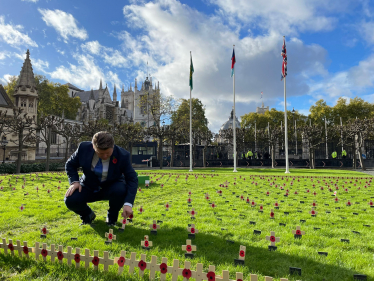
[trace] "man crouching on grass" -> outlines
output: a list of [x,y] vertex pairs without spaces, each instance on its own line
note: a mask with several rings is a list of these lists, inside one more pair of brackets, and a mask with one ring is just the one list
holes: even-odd
[[[115,145],[113,136],[107,132],[98,132],[93,137],[92,142],[81,142],[78,148],[68,160],[65,166],[69,181],[70,186],[66,193],[64,198],[67,208],[79,215],[82,220],[82,224],[91,224],[96,216],[87,203],[105,200],[109,200],[109,209],[107,213],[106,223],[110,226],[114,226],[117,221],[119,212],[123,206],[122,216],[126,218],[133,213],[132,208],[137,193],[138,181],[137,175],[132,166],[130,159],[130,153],[122,148]],[[81,166],[83,174],[79,179],[78,170]]]

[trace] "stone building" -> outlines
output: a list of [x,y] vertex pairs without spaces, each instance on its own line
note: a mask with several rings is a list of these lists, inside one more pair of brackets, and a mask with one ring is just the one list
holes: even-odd
[[[7,95],[2,85],[0,85],[0,110],[4,111],[6,110],[8,115],[13,114],[13,107],[20,108],[28,115],[26,116],[37,119],[38,93],[35,84],[34,75],[30,58],[30,53],[28,49],[26,53],[26,58],[23,64],[14,92],[15,103],[14,105]],[[12,160],[16,160],[18,156],[17,154],[18,150],[18,135],[14,133],[6,132],[0,137],[8,141],[5,152],[5,158]],[[25,146],[22,152],[22,160],[35,160],[35,145],[31,146]],[[3,150],[1,155],[4,156]]]
[[[223,131],[228,129],[231,128],[231,129],[233,128],[234,120],[233,114],[233,110],[232,109],[230,116],[226,122],[222,125],[218,133],[215,137],[215,142],[220,143],[227,143],[228,141],[223,136]],[[235,115],[235,127],[237,128],[241,128],[240,122],[239,121],[237,117]]]
[[269,111],[269,106],[265,107],[264,108],[264,104],[262,101],[262,105],[261,107],[257,107],[256,109],[256,113],[261,114],[265,114],[265,112]]
[[130,122],[139,123],[144,127],[149,127],[155,124],[155,122],[150,114],[147,113],[147,109],[144,107],[138,107],[142,98],[146,97],[152,99],[153,94],[160,91],[159,84],[153,88],[152,78],[144,80],[139,90],[137,84],[137,79],[135,79],[135,85],[133,89],[131,85],[125,92],[123,85],[121,91],[119,101],[116,86],[115,84],[112,95],[111,97],[108,87],[103,88],[101,79],[99,89],[95,90],[85,91],[69,83],[65,84],[69,89],[69,96],[74,97],[79,96],[82,104],[77,113],[76,121],[86,122],[95,120],[104,119],[108,120],[110,124],[117,123],[126,123]]

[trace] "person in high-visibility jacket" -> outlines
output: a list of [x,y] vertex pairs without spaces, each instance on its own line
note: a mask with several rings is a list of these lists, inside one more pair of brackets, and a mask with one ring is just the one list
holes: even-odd
[[252,151],[248,151],[246,155],[247,158],[249,158],[253,156],[253,155]]
[[332,154],[332,158],[336,158],[337,156],[337,152],[335,150]]
[[347,153],[344,149],[342,152],[342,156],[344,159],[347,155]]

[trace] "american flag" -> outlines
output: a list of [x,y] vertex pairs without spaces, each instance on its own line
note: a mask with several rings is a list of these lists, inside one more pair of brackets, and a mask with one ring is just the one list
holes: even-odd
[[281,54],[283,58],[282,66],[281,81],[287,76],[287,57],[286,50],[285,37],[284,40],[282,48],[282,52]]

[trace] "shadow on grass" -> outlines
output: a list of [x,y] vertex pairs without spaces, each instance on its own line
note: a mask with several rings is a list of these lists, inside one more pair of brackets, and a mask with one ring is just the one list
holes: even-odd
[[[289,276],[289,267],[297,267],[302,269],[302,278],[304,280],[352,280],[354,274],[365,274],[356,271],[323,262],[327,257],[322,256],[318,258],[322,261],[320,262],[306,257],[286,254],[276,251],[271,252],[266,248],[256,246],[252,244],[244,244],[246,247],[246,258],[244,267],[234,267],[234,259],[238,258],[240,243],[236,241],[228,242],[234,236],[229,233],[224,234],[217,232],[212,234],[200,233],[196,234],[196,239],[192,240],[192,244],[197,246],[197,250],[192,264],[199,262],[204,263],[204,268],[211,264],[216,266],[216,273],[220,275],[219,271],[231,268],[230,272],[230,276],[234,278],[235,271],[242,272],[246,278],[249,274],[260,274],[264,276],[271,276],[275,278],[284,278],[288,277],[292,280],[299,280],[301,277],[297,277]],[[171,228],[166,226],[161,228],[156,235],[151,235],[149,230],[141,229],[130,224],[126,226],[125,232],[119,232],[117,227],[113,230],[117,237],[114,247],[111,251],[116,254],[119,254],[120,250],[125,250],[139,253],[146,253],[149,260],[151,255],[156,255],[160,259],[160,251],[166,253],[163,256],[167,257],[170,266],[172,259],[179,259],[182,268],[185,258],[181,246],[186,244],[187,234],[186,228],[175,227]],[[144,237],[144,235],[149,235],[149,240],[153,242],[154,248],[149,251],[146,251],[140,248],[139,237]],[[105,233],[109,228],[103,223],[99,222],[93,228],[98,234],[105,239]],[[170,250],[174,255],[168,256]],[[263,232],[260,237],[265,239]],[[221,231],[226,233],[230,229]],[[302,250],[302,244],[299,249]]]

